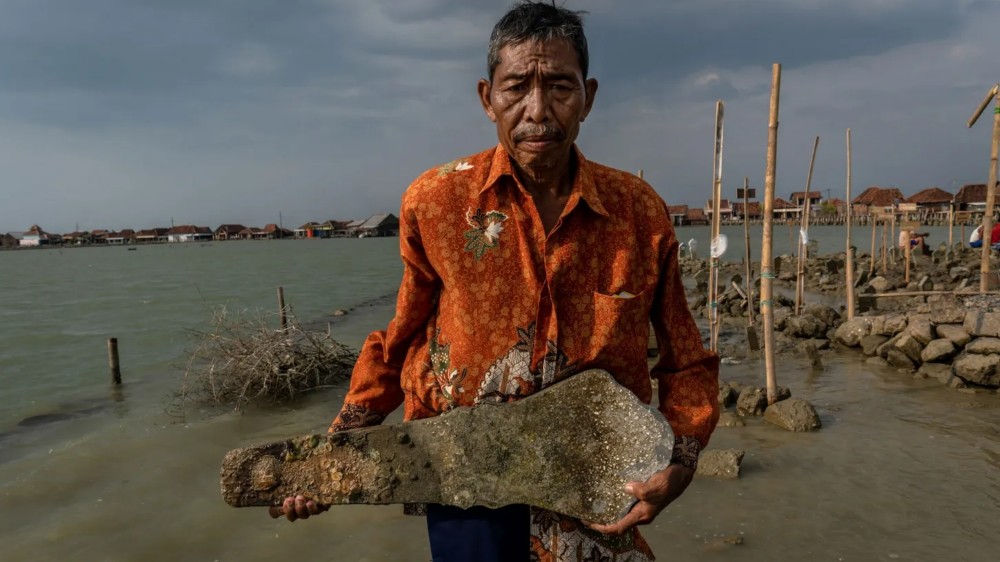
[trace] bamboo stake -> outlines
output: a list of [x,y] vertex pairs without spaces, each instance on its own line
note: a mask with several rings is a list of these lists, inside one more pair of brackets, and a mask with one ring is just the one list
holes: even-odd
[[876,229],[877,221],[874,216],[869,215],[870,220],[872,228],[871,243],[870,264],[869,271],[869,277],[874,273],[875,269],[876,241]]
[[891,251],[898,239],[896,231],[896,207],[894,202],[891,207],[890,230],[888,249],[890,262],[894,267],[896,263],[895,258],[896,252]]
[[[865,296],[870,297],[883,298],[906,297],[910,297],[933,296],[950,294],[953,295],[964,295],[968,296],[973,293],[966,293],[950,290],[931,290],[929,291],[890,292],[884,293],[876,293]],[[999,290],[993,290],[982,294],[1000,294]]]
[[810,191],[815,159],[819,141],[818,135],[815,139],[807,177],[803,215],[801,218],[801,228],[799,238],[798,267],[796,281],[796,291],[795,314],[797,315],[801,313],[804,298],[805,280],[805,266],[808,255],[808,250],[807,243],[811,203],[811,195]]
[[954,199],[952,199],[949,204],[949,232],[948,245],[946,255],[950,258],[952,255],[954,250],[953,241],[954,219]]
[[283,286],[278,286],[277,293],[279,312],[280,326],[282,331],[287,330],[287,311],[284,298]]
[[774,357],[774,320],[772,302],[772,282],[774,278],[773,257],[773,213],[777,150],[778,120],[780,96],[781,64],[775,63],[772,68],[772,79],[769,114],[768,139],[766,158],[765,184],[761,262],[761,288],[760,311],[763,321],[765,349],[765,363],[768,403],[773,404],[777,399]]
[[639,169],[638,172],[638,176],[640,179],[644,179],[644,173],[643,169]]
[[989,92],[968,122],[968,126],[971,128],[992,99],[996,98],[996,104],[994,112],[993,128],[990,157],[990,166],[988,176],[986,203],[986,208],[983,219],[981,263],[980,268],[980,293],[985,293],[988,288],[988,279],[990,271],[990,258],[992,237],[993,217],[997,179],[997,170],[998,152],[1000,152],[1000,84],[996,84]]
[[710,303],[711,325],[710,348],[714,351],[718,351],[719,321],[718,304],[719,258],[714,250],[721,232],[721,194],[722,172],[723,133],[724,103],[720,99],[716,105],[715,131],[713,165],[713,204],[711,250],[710,262],[711,266],[710,277]]
[[888,259],[887,250],[888,252],[887,243],[887,223],[883,216],[882,227],[882,246],[881,250],[882,266],[882,272],[884,276],[888,271],[887,264]]
[[117,338],[109,338],[107,343],[109,366],[112,377],[112,381],[114,385],[121,385],[121,376]]
[[846,199],[847,203],[846,216],[846,284],[847,306],[847,316],[848,320],[852,319],[855,314],[854,289],[854,264],[852,242],[852,230],[851,167],[852,163],[851,156],[851,128],[846,129]]
[[748,193],[749,189],[749,180],[746,176],[744,179],[743,197],[744,201],[744,215],[743,219],[745,239],[745,255],[746,265],[745,269],[746,275],[746,291],[748,302],[748,318],[749,326],[753,327],[754,321],[754,314],[751,259],[751,255],[749,231]]
[[913,231],[907,230],[908,235],[904,249],[905,268],[904,277],[904,282],[908,284],[910,281],[910,264],[912,253],[910,239],[913,235]]

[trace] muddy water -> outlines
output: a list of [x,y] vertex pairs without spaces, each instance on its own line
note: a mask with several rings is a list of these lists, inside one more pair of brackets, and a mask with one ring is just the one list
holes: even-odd
[[[283,270],[266,246],[215,246],[199,249],[143,248],[129,253],[29,253],[3,256],[20,278],[57,278],[44,274],[49,263],[74,283],[74,291],[50,291],[44,308],[26,306],[19,321],[7,324],[0,370],[5,386],[0,426],[0,560],[253,560],[301,558],[379,561],[428,560],[423,519],[403,516],[399,507],[338,506],[320,517],[292,524],[269,519],[264,509],[230,509],[219,496],[218,469],[223,454],[234,447],[324,430],[343,400],[343,386],[313,395],[291,408],[237,414],[190,411],[184,419],[169,415],[170,392],[175,386],[182,331],[198,316],[177,303],[202,311],[205,303],[231,299],[258,278],[241,281],[242,290],[219,284],[234,258],[260,251],[252,260],[262,272]],[[718,428],[710,446],[746,449],[743,477],[735,482],[698,478],[686,494],[643,531],[662,560],[994,560],[1000,505],[1000,396],[968,396],[895,371],[871,368],[853,354],[825,354],[825,371],[812,372],[805,357],[778,358],[778,381],[817,405],[825,428],[809,435],[791,434],[753,419],[743,428]],[[316,312],[350,305],[358,289],[381,295],[399,277],[393,247],[386,244],[386,276],[340,287],[291,272],[288,278],[263,279],[254,289],[265,306],[273,302],[273,284],[282,283],[293,301],[309,303]],[[221,272],[199,276],[197,284],[149,273],[147,278],[164,283],[164,290],[143,286],[149,297],[117,287],[102,295],[83,294],[110,287],[98,279],[80,283],[86,272],[113,271],[110,261],[142,258],[155,251],[141,269],[210,272],[216,262]],[[356,308],[347,316],[333,320],[334,337],[357,348],[368,331],[383,326],[393,311],[391,300]],[[126,384],[120,393],[108,392],[104,382],[103,337],[122,335]],[[275,255],[295,263],[317,263],[341,250],[333,244],[275,246]],[[760,384],[764,374],[759,359],[723,367],[723,379]],[[72,299],[97,302],[99,297],[112,306],[83,310]],[[52,413],[54,403],[61,415],[18,426],[19,420]],[[340,274],[356,257],[330,261]],[[34,338],[27,338],[22,322],[32,322]],[[12,394],[10,384],[24,385]]]
[[[644,533],[663,560],[994,560],[1000,505],[1000,433],[997,429],[1000,401],[994,396],[967,396],[891,370],[872,370],[853,355],[826,355],[826,370],[813,373],[801,358],[780,358],[778,380],[817,405],[825,428],[813,434],[792,434],[753,419],[744,428],[718,428],[711,446],[746,449],[743,476],[738,482],[701,478]],[[262,509],[231,509],[218,498],[217,468],[222,455],[231,447],[321,429],[342,399],[343,389],[314,396],[295,409],[209,417],[181,423],[159,415],[121,423],[115,431],[96,439],[79,427],[80,437],[64,446],[0,465],[0,478],[13,480],[0,497],[4,560],[264,560],[297,556],[342,560],[427,560],[423,520],[402,515],[398,507],[340,506],[317,518],[292,524],[270,520]],[[723,366],[723,378],[752,384],[761,378],[759,362]],[[743,545],[728,544],[738,536]]]

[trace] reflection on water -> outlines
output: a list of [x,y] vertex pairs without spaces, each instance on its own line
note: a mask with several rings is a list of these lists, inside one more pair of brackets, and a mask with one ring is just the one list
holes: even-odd
[[[141,371],[123,354],[125,400],[116,403],[108,386],[105,358],[83,359],[75,354],[58,361],[93,364],[95,383],[67,385],[78,392],[72,400],[54,400],[22,390],[19,404],[6,404],[0,434],[0,530],[4,560],[256,560],[302,558],[380,561],[428,559],[423,519],[404,516],[398,506],[338,506],[319,517],[294,524],[269,519],[265,509],[231,509],[220,498],[217,468],[230,448],[324,430],[343,399],[343,387],[311,395],[292,407],[236,414],[189,411],[186,419],[169,416],[178,350],[155,340],[184,339],[163,328],[153,331],[147,344],[133,343],[133,353],[147,352],[157,358]],[[738,482],[701,478],[644,533],[662,560],[994,560],[995,527],[1000,518],[1000,436],[997,427],[1000,397],[962,394],[890,369],[873,369],[852,353],[824,355],[825,371],[811,372],[807,357],[780,357],[777,380],[816,405],[825,428],[812,434],[792,434],[754,419],[742,428],[718,428],[710,447],[746,449],[743,476]],[[382,300],[331,320],[334,337],[357,347],[367,331],[382,326],[391,314],[392,302]],[[759,359],[723,367],[723,379],[761,384],[764,370]],[[314,294],[310,319],[353,304],[321,299],[323,283],[300,292]],[[11,350],[46,361],[42,348],[16,349],[4,346],[4,358]],[[270,301],[273,287],[261,282],[261,302]],[[18,428],[18,420],[45,415],[36,422]],[[188,312],[170,325],[196,322]],[[216,252],[226,244],[192,250]],[[40,322],[58,326],[58,321],[39,317]]]

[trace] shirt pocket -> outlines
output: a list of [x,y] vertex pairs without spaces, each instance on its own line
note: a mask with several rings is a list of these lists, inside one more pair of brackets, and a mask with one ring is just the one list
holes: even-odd
[[594,334],[598,345],[618,347],[624,343],[630,347],[638,341],[645,345],[649,330],[649,300],[651,293],[650,289],[630,296],[620,296],[624,293],[609,294],[594,291]]

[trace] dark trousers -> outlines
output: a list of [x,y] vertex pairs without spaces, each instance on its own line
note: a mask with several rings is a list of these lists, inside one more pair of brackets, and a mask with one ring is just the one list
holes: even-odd
[[456,507],[431,504],[427,506],[427,524],[433,562],[528,562],[530,552],[530,513],[527,505],[513,505],[494,510],[479,506],[466,509]]

